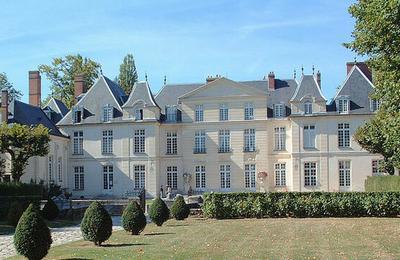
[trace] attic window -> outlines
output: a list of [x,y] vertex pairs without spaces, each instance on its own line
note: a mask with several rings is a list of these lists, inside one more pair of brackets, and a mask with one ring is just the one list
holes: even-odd
[[349,112],[349,98],[347,97],[340,97],[338,100],[338,109],[337,107],[339,114],[348,114]]
[[375,112],[379,110],[380,106],[380,102],[379,100],[371,99],[370,100],[370,108],[371,112]]
[[275,119],[276,118],[280,118],[284,117],[284,108],[285,108],[284,104],[280,103],[281,104],[274,104],[274,108],[273,110]]
[[82,119],[83,111],[83,109],[79,107],[74,107],[73,110],[73,123],[81,123]]
[[102,116],[103,122],[110,122],[112,120],[113,116],[112,111],[113,113],[113,107],[109,104],[108,104],[103,107],[103,112]]
[[143,109],[136,109],[135,112],[135,119],[136,121],[141,120],[143,120]]
[[304,103],[304,114],[309,115],[313,113],[312,108],[312,103],[308,101]]
[[176,106],[167,106],[166,109],[166,121],[169,122],[176,122],[177,120],[177,110]]

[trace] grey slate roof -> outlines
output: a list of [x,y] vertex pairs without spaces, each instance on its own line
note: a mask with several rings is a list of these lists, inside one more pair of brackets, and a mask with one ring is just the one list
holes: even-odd
[[157,104],[152,93],[147,81],[142,81],[144,82],[136,82],[134,86],[133,87],[128,99],[124,105],[124,107],[126,107],[133,106],[136,101],[141,100],[148,106],[157,106]]
[[192,91],[204,85],[204,83],[196,83],[192,84],[172,84],[164,85],[164,86],[156,96],[155,99],[156,103],[158,104],[161,109],[162,113],[165,113],[165,107],[168,105],[176,105],[178,101],[178,97],[179,97]]
[[268,109],[267,113],[269,118],[273,118],[273,108],[274,104],[284,103],[286,112],[286,116],[290,115],[290,100],[293,96],[297,88],[298,84],[295,79],[285,79],[287,80],[281,79],[275,79],[275,90],[268,90],[267,103],[267,109]]
[[102,75],[101,77],[103,77],[112,93],[119,104],[121,106],[126,102],[127,98],[127,96],[123,89],[116,83],[110,79]]
[[43,111],[45,111],[50,120],[54,122],[55,124],[59,122],[68,112],[69,111],[65,104],[61,101],[57,99],[53,98],[52,97],[48,103],[47,103],[45,107],[43,107]]
[[292,98],[291,101],[296,101],[300,102],[301,101],[303,97],[309,96],[313,97],[317,101],[326,101],[326,98],[323,96],[319,86],[318,85],[313,75],[303,75],[297,88],[295,93]]

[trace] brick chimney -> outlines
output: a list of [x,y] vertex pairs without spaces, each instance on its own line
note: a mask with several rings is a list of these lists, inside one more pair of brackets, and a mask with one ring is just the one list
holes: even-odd
[[76,104],[79,100],[78,99],[80,95],[86,92],[86,88],[84,79],[84,75],[83,74],[79,74],[74,77],[74,90],[75,102]]
[[321,74],[319,70],[316,75],[316,80],[319,87],[321,90]]
[[1,95],[1,122],[4,123],[4,122],[7,123],[8,121],[8,90],[2,90]]
[[346,63],[347,71],[347,75],[348,75],[353,67],[353,66],[357,66],[370,81],[372,82],[372,73],[371,71],[365,62],[348,62]]
[[29,104],[33,106],[40,107],[41,105],[41,79],[40,72],[38,71],[29,71]]
[[274,72],[270,72],[268,75],[268,82],[269,90],[275,90],[275,76]]

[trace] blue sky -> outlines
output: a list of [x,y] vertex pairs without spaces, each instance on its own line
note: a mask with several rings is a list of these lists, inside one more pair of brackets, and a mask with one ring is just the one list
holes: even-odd
[[[102,63],[103,74],[113,79],[118,74],[119,66],[125,54],[133,52],[141,81],[147,71],[150,86],[155,93],[159,90],[166,74],[168,83],[183,83],[204,82],[207,75],[220,74],[234,80],[245,80],[260,79],[270,71],[274,71],[277,78],[292,78],[294,68],[300,75],[300,67],[304,66],[305,73],[311,73],[313,64],[322,74],[322,89],[328,99],[334,95],[336,88],[345,80],[345,61],[354,61],[354,54],[342,46],[343,42],[350,41],[354,22],[346,10],[351,1],[313,0],[269,0],[239,1],[227,0],[177,1],[173,0],[153,1],[74,1],[4,1],[0,10],[0,72],[6,72],[11,82],[24,93],[23,100],[28,101],[28,71],[37,69],[38,64],[49,64],[53,57],[79,53]],[[42,96],[47,97],[49,84],[43,76]]]

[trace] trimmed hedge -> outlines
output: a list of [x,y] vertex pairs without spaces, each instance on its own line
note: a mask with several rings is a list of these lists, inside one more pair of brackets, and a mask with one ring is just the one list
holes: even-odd
[[272,192],[268,193],[208,193],[204,195],[203,213],[207,217],[220,219],[235,218],[255,218],[278,217],[360,217],[364,216],[387,217],[391,217],[400,215],[400,192],[349,192],[345,193],[313,192],[304,193],[298,192]]
[[365,190],[368,192],[389,191],[400,191],[400,176],[368,176],[365,182]]
[[44,206],[42,210],[42,215],[45,219],[49,220],[53,220],[58,217],[59,213],[59,210],[57,206],[54,201],[50,198],[49,198]]
[[189,206],[186,204],[184,199],[183,196],[178,196],[175,200],[171,208],[171,213],[173,217],[177,220],[183,220],[189,216],[190,212]]
[[40,184],[35,184],[29,183],[31,184],[24,183],[20,183],[8,182],[6,183],[0,183],[0,196],[29,196],[27,195],[36,196],[42,196],[43,192],[43,186]]

